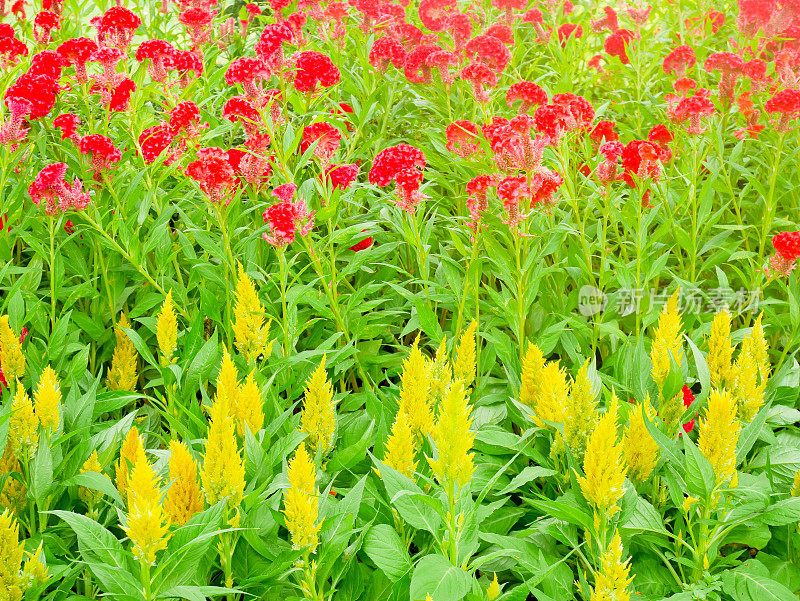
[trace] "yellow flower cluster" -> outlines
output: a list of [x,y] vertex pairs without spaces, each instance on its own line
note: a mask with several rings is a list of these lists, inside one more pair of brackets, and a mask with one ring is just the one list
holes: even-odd
[[598,514],[614,515],[619,509],[617,504],[624,492],[623,486],[626,474],[626,469],[623,457],[623,446],[617,440],[617,423],[618,401],[613,397],[611,405],[599,421],[589,438],[583,464],[584,476],[579,476],[578,480],[584,496],[591,505],[596,508]]
[[234,309],[235,322],[233,327],[236,348],[251,365],[261,357],[267,357],[269,353],[269,344],[268,339],[271,322],[266,322],[265,311],[259,300],[257,292],[251,279],[244,271],[242,265],[238,263],[238,277],[236,287],[236,303]]
[[724,390],[712,390],[709,395],[707,407],[699,426],[698,448],[712,466],[718,483],[725,483],[730,481],[736,476],[736,447],[741,429],[741,425],[737,419],[737,403],[731,394]]
[[[410,354],[403,364],[403,372],[401,377],[399,406],[401,411],[407,416],[409,424],[415,434],[428,435],[433,427],[433,411],[431,399],[429,395],[430,375],[430,370],[423,355],[419,348],[417,339],[413,344]],[[440,357],[437,353],[437,362]]]
[[474,319],[461,337],[458,347],[456,360],[453,367],[453,379],[463,381],[465,388],[470,388],[475,380],[477,371],[476,358],[477,349],[476,338],[477,323]]
[[0,317],[0,364],[7,382],[11,382],[23,378],[26,365],[26,360],[22,350],[22,346],[18,336],[11,327],[8,314]]
[[122,313],[115,329],[116,346],[112,358],[111,366],[107,375],[107,385],[111,390],[133,392],[136,388],[136,383],[138,379],[138,354],[131,340],[122,328],[131,329],[131,324],[126,315]]
[[660,453],[659,447],[648,431],[644,420],[643,407],[650,421],[655,421],[656,415],[655,411],[651,405],[648,397],[643,403],[636,403],[631,409],[628,425],[624,433],[622,441],[623,453],[628,477],[635,483],[640,483],[645,481],[649,478],[657,463]]
[[301,443],[288,465],[287,471],[289,487],[284,494],[284,513],[294,549],[307,549],[313,553],[317,548],[319,541],[318,534],[322,523],[317,523],[319,511],[319,500],[316,485],[316,472],[314,464],[306,449],[305,443]]
[[470,451],[476,434],[470,430],[472,408],[468,401],[463,381],[455,379],[446,392],[440,408],[439,416],[431,435],[436,447],[437,457],[428,459],[434,474],[439,482],[444,485],[448,480],[463,488],[471,481],[474,472],[473,455]]
[[20,571],[22,564],[24,548],[24,543],[19,541],[19,527],[16,520],[6,509],[0,516],[0,599],[12,601],[18,601],[22,600],[23,586]]
[[147,461],[145,454],[143,443],[136,426],[132,426],[128,432],[121,448],[119,459],[116,466],[116,486],[123,500],[127,499],[129,479],[130,473],[139,463]]
[[184,442],[170,441],[169,475],[170,485],[164,503],[164,508],[171,523],[181,526],[185,525],[192,516],[203,510],[204,503],[203,496],[198,479],[197,466]]
[[318,366],[306,383],[302,413],[300,430],[309,434],[307,440],[310,448],[324,454],[330,451],[333,447],[336,425],[336,417],[332,386],[327,377],[325,369],[326,358],[324,355]]
[[177,319],[171,289],[167,294],[161,310],[157,318],[157,340],[160,352],[160,363],[164,368],[174,362],[174,355],[177,348]]
[[600,560],[600,569],[596,572],[595,582],[590,601],[629,601],[631,596],[629,588],[633,578],[629,576],[630,569],[629,560],[622,562],[622,545],[619,533],[616,532],[608,547],[602,554]]
[[671,360],[673,359],[679,368],[683,361],[682,338],[682,322],[678,308],[679,288],[668,300],[664,306],[660,315],[654,337],[650,356],[652,364],[652,376],[661,391],[671,370]]
[[415,438],[414,433],[409,423],[407,415],[401,410],[397,414],[396,418],[386,443],[386,449],[384,457],[384,463],[407,477],[412,477],[417,468]]
[[136,559],[146,565],[154,565],[157,551],[165,549],[167,544],[169,527],[161,505],[160,491],[158,479],[149,461],[145,460],[136,464],[131,473],[129,483],[129,510],[124,530],[133,544],[133,554]]
[[577,458],[582,458],[585,452],[587,439],[597,420],[597,404],[594,393],[592,383],[589,378],[588,373],[589,360],[587,359],[580,369],[571,385],[563,419],[564,423],[564,440]]
[[520,402],[531,408],[534,421],[540,427],[544,427],[544,421],[563,423],[569,400],[570,387],[566,370],[560,367],[558,361],[546,362],[540,349],[530,342],[522,363],[522,382],[520,394]]

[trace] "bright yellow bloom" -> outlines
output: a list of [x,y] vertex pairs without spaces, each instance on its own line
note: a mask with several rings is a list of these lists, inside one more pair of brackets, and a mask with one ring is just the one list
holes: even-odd
[[0,477],[8,474],[0,494],[0,505],[18,515],[22,513],[25,508],[27,500],[27,490],[23,483],[19,480],[11,475],[13,473],[20,475],[22,470],[14,449],[11,444],[7,444],[4,452],[0,460]]
[[32,403],[27,393],[17,379],[17,390],[11,408],[11,414],[9,421],[8,444],[12,445],[20,460],[27,460],[35,453],[38,441],[38,427],[39,423],[34,411]]
[[470,451],[476,434],[470,430],[472,407],[468,402],[463,382],[456,379],[449,387],[441,404],[438,421],[432,432],[432,438],[435,444],[438,456],[435,460],[430,458],[428,460],[435,476],[441,485],[450,480],[462,487],[470,483],[474,472],[473,455]]
[[571,387],[566,406],[566,411],[564,417],[564,439],[576,458],[580,459],[585,452],[587,438],[597,420],[596,402],[591,381],[588,376],[588,367],[590,360],[587,359],[580,369]]
[[[88,459],[84,463],[81,469],[81,473],[94,472],[101,474],[103,477],[108,478],[102,471],[102,467],[99,461],[97,450],[94,450]],[[80,487],[78,491],[79,498],[88,506],[94,505],[102,497],[102,493],[96,490]]]
[[410,478],[412,477],[417,467],[415,442],[415,438],[407,417],[402,411],[399,411],[389,436],[386,443],[386,450],[384,458],[384,463],[390,467]]
[[209,505],[213,505],[223,499],[227,502],[228,507],[232,509],[238,507],[241,502],[245,485],[244,477],[245,473],[244,465],[236,439],[234,418],[227,412],[227,405],[215,402],[210,411],[210,422],[205,447],[205,456],[201,476],[204,492]]
[[138,377],[138,354],[133,344],[122,328],[131,329],[131,323],[123,312],[115,329],[116,345],[112,358],[111,366],[107,375],[107,385],[111,390],[131,392],[135,390]]
[[500,595],[501,591],[496,573],[494,573],[494,577],[487,590],[486,593],[488,601],[493,601]]
[[23,569],[23,575],[26,581],[31,585],[39,586],[45,583],[50,577],[42,555],[42,542],[33,554],[26,552],[26,558]]
[[460,379],[464,381],[465,388],[469,388],[475,380],[477,370],[476,361],[476,336],[477,322],[473,320],[461,338],[458,346],[456,359],[453,370],[453,375],[454,379]]
[[617,399],[612,397],[612,403],[600,420],[589,438],[583,464],[585,476],[579,476],[578,480],[584,496],[590,504],[596,508],[598,513],[605,513],[610,516],[618,511],[617,503],[624,493],[623,487],[626,471],[622,454],[622,445],[617,442]]
[[324,454],[328,452],[333,446],[336,423],[335,404],[333,400],[333,390],[325,370],[326,357],[324,355],[321,362],[306,383],[302,413],[300,431],[308,433],[307,443],[311,449],[318,450]]
[[9,316],[5,315],[0,316],[0,362],[6,381],[9,382],[24,376],[26,362],[19,337],[13,330],[10,325]]
[[535,410],[538,400],[542,393],[541,384],[541,376],[545,366],[545,359],[539,347],[529,342],[527,350],[522,361],[522,368],[520,394],[519,402]]
[[[430,433],[433,423],[433,413],[431,405],[431,400],[428,393],[430,381],[430,373],[424,357],[418,347],[416,340],[410,354],[403,364],[403,372],[401,377],[399,409],[408,416],[409,423],[415,433],[419,433],[424,436]],[[437,353],[437,362],[440,357]]]
[[224,409],[222,412],[229,415],[233,415],[237,401],[238,385],[238,371],[231,356],[224,347],[221,366],[218,378],[216,382],[216,393],[214,402],[215,406],[219,406]]
[[20,574],[25,544],[19,541],[19,526],[7,509],[0,516],[0,600],[19,601],[22,597],[22,585]]
[[538,396],[534,399],[533,418],[538,427],[544,427],[543,420],[554,422],[563,422],[569,399],[569,387],[566,370],[559,367],[558,360],[546,364],[540,373],[538,379]]
[[236,287],[236,303],[234,309],[235,323],[233,327],[235,338],[235,344],[238,351],[243,354],[249,363],[253,363],[261,356],[267,357],[269,354],[268,341],[270,322],[265,323],[265,311],[259,300],[257,292],[251,279],[244,271],[240,262],[238,268],[238,277]]
[[704,417],[700,422],[698,444],[699,449],[712,466],[718,483],[729,481],[736,474],[736,447],[741,427],[736,418],[737,410],[737,405],[731,394],[724,390],[712,390],[709,395],[708,402]]
[[601,555],[600,568],[596,573],[595,586],[592,591],[590,601],[629,601],[631,596],[629,586],[633,579],[629,575],[630,569],[629,560],[622,562],[622,545],[619,533],[616,532],[609,546]]
[[160,363],[164,368],[174,362],[173,356],[177,348],[177,320],[172,297],[171,289],[167,294],[160,313],[157,318],[157,337],[160,353]]
[[289,484],[289,488],[284,492],[284,497],[286,525],[290,533],[294,549],[309,549],[313,553],[316,549],[319,542],[318,533],[322,523],[317,524],[319,510],[318,506],[319,502],[316,486],[316,472],[314,464],[305,447],[305,443],[301,443],[297,450],[293,459],[289,462],[287,471]]
[[653,379],[661,390],[670,372],[671,364],[670,354],[674,359],[676,364],[681,367],[683,357],[682,342],[682,322],[678,308],[679,288],[669,299],[665,305],[659,318],[651,350],[652,374]]
[[732,369],[728,388],[732,393],[738,407],[738,417],[743,421],[751,421],[763,405],[764,401],[764,395],[770,372],[770,365],[768,357],[768,348],[761,324],[761,315],[756,321],[749,335],[744,338],[740,352]]
[[138,463],[147,461],[142,441],[139,435],[137,427],[133,426],[127,434],[120,451],[120,456],[116,468],[116,486],[123,500],[127,499],[126,494],[128,490],[128,482],[131,471]]
[[36,416],[42,428],[56,430],[59,424],[59,410],[62,396],[60,390],[59,381],[53,369],[48,365],[43,371],[34,395],[34,408]]
[[263,401],[261,391],[254,377],[255,371],[254,369],[242,384],[238,388],[236,396],[236,401],[233,411],[236,421],[237,431],[240,437],[245,437],[245,424],[249,428],[251,433],[255,435],[263,428],[264,417],[263,408]]
[[133,544],[133,557],[144,564],[153,565],[158,551],[166,548],[168,537],[168,524],[162,508],[158,479],[149,461],[145,460],[136,464],[130,476],[129,505],[130,505],[125,532]]
[[179,526],[185,525],[192,516],[203,510],[204,503],[203,496],[198,479],[196,464],[185,444],[172,440],[170,444],[169,475],[170,485],[164,503],[164,508],[170,522]]
[[[631,481],[638,483],[648,480],[659,459],[660,451],[657,444],[648,431],[642,413],[643,403],[637,403],[631,409],[629,422],[622,439],[622,444],[625,462],[627,469],[627,474]],[[644,407],[649,420],[654,422],[657,415],[649,402],[645,401]]]
[[730,337],[731,316],[725,309],[715,315],[712,325],[708,342],[709,350],[707,361],[710,374],[711,387],[720,388],[730,376],[733,348]]
[[793,485],[790,491],[791,497],[796,497],[800,496],[800,470],[797,470],[794,475]]
[[[429,403],[432,405],[441,400],[447,387],[453,378],[451,364],[448,358],[445,339],[443,338],[438,349],[434,360],[425,360],[424,362],[428,369]],[[418,338],[415,342],[415,348],[418,342]]]

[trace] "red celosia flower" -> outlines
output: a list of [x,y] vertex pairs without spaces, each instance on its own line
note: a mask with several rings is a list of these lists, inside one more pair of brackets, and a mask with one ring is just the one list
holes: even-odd
[[116,148],[110,138],[99,134],[91,134],[80,139],[79,149],[82,154],[91,154],[91,164],[97,178],[100,173],[112,168],[114,164],[118,163],[121,159],[121,154],[120,150]]
[[611,56],[618,56],[623,64],[629,64],[630,61],[627,55],[627,46],[634,37],[634,34],[628,30],[624,29],[619,29],[607,37],[604,43],[604,50]]
[[89,194],[82,191],[82,184],[76,177],[71,188],[67,183],[64,177],[68,166],[64,163],[55,163],[47,166],[40,171],[29,188],[29,194],[36,205],[40,205],[44,201],[45,214],[54,216],[58,211],[79,210],[86,208],[91,200]]
[[606,186],[613,182],[617,179],[617,160],[623,153],[626,147],[620,142],[615,140],[606,142],[600,146],[599,153],[606,159],[600,163],[597,168],[597,178],[599,182]]
[[226,205],[230,202],[235,183],[233,168],[229,162],[227,153],[218,147],[201,148],[197,153],[197,159],[189,164],[186,169],[186,174],[197,182],[201,189],[212,203],[219,204],[224,200]]
[[423,196],[419,191],[422,179],[422,171],[415,168],[425,169],[426,161],[424,155],[420,150],[403,142],[397,146],[384,149],[377,155],[369,172],[369,183],[383,187],[395,180],[399,199],[392,201],[400,207],[406,210],[409,214],[413,214],[418,203],[422,200]]
[[234,60],[229,67],[226,73],[225,77],[227,85],[234,85],[239,82],[243,87],[247,96],[252,99],[256,98],[260,95],[259,82],[270,77],[270,71],[265,62],[261,58],[247,57],[243,57]]
[[99,25],[99,31],[111,45],[124,50],[129,46],[135,32],[141,23],[141,19],[128,9],[121,6],[113,6],[103,15]]
[[297,186],[293,184],[284,184],[274,189],[272,195],[280,200],[265,210],[263,216],[264,222],[270,226],[270,234],[264,233],[263,237],[268,243],[277,248],[282,248],[294,241],[297,233],[303,236],[307,235],[313,226],[314,211],[309,211],[304,200],[292,202]]
[[494,36],[508,46],[514,46],[514,35],[512,29],[506,24],[498,23],[491,26],[486,30],[485,35]]
[[406,57],[404,68],[404,74],[410,83],[425,84],[430,83],[431,79],[431,69],[427,62],[428,57],[432,54],[442,50],[439,46],[431,44],[425,44],[414,48]]
[[226,101],[223,110],[223,117],[233,122],[241,121],[248,135],[250,135],[256,132],[260,121],[260,116],[258,110],[249,99],[243,96],[237,96]]
[[327,180],[331,182],[333,189],[346,189],[350,187],[357,177],[359,168],[357,164],[335,164],[326,166],[324,175]]
[[682,77],[678,79],[673,83],[674,89],[682,95],[686,95],[692,90],[696,89],[697,85],[695,80],[690,78]]
[[191,51],[175,50],[165,61],[165,68],[168,70],[174,70],[178,72],[180,76],[180,86],[185,87],[190,83],[188,73],[193,71],[195,78],[203,73],[204,69],[202,57]]
[[169,148],[174,136],[167,124],[162,123],[145,129],[139,137],[138,141],[141,148],[143,159],[149,164],[155,161],[165,149]]
[[558,36],[562,47],[565,47],[566,43],[569,39],[569,38],[574,36],[575,39],[580,39],[583,35],[583,29],[581,25],[570,23],[565,23],[558,28]]
[[502,222],[508,225],[512,232],[518,233],[519,229],[519,225],[529,214],[521,212],[521,200],[529,200],[531,197],[531,191],[528,186],[526,176],[509,176],[500,181],[497,186],[497,193],[499,197],[503,202],[506,215]]
[[716,110],[713,104],[706,95],[698,93],[694,96],[682,99],[678,104],[675,111],[675,116],[678,121],[682,122],[688,119],[690,124],[687,128],[687,132],[693,134],[699,134],[707,131],[702,125],[702,118],[714,114]]
[[[658,181],[661,169],[658,159],[658,153],[655,145],[647,141],[633,140],[626,145],[621,156],[622,164],[625,170],[623,177],[626,182],[632,189],[638,184],[634,177],[639,181],[651,180]],[[642,203],[647,205],[650,189],[646,189],[642,197]]]
[[546,104],[548,99],[546,93],[541,87],[534,83],[529,81],[521,81],[511,85],[506,95],[507,106],[512,107],[516,101],[521,100],[521,104],[517,113],[526,113],[531,107]]
[[442,81],[445,86],[451,86],[454,80],[454,76],[450,70],[451,66],[457,65],[461,62],[461,58],[457,53],[448,51],[441,50],[429,53],[425,60],[426,66],[432,69],[434,68],[438,70]]
[[141,62],[148,59],[151,61],[148,67],[148,72],[153,80],[163,82],[167,76],[165,64],[169,57],[171,57],[175,50],[173,46],[168,42],[160,39],[149,39],[141,43],[137,49],[135,56],[137,61]]
[[293,31],[286,23],[273,23],[266,26],[262,32],[259,40],[255,46],[255,52],[269,67],[278,72],[282,69],[284,58],[282,46],[284,42],[291,42],[293,38]]
[[51,79],[56,82],[60,80],[62,72],[63,60],[57,52],[45,50],[34,55],[31,60],[31,64],[27,72],[28,75],[43,75]]
[[25,119],[30,113],[34,105],[24,97],[7,97],[5,102],[10,111],[10,118],[5,122],[0,125],[0,145],[13,144],[21,141],[25,139],[29,130],[25,125]]
[[480,150],[480,143],[478,137],[479,131],[476,125],[468,120],[459,120],[447,126],[445,133],[447,141],[446,146],[447,150],[455,153],[463,158],[467,158]]
[[549,41],[551,30],[549,27],[545,27],[542,10],[535,8],[527,11],[523,16],[523,22],[534,24],[533,25],[537,35],[537,43],[545,44]]
[[594,107],[583,97],[568,93],[562,93],[553,96],[552,103],[564,109],[563,117],[566,128],[571,131],[578,129],[587,129],[590,127],[595,115]]
[[690,47],[686,45],[680,45],[672,51],[664,58],[662,66],[665,73],[673,72],[679,77],[683,77],[687,69],[691,68],[696,62],[696,56],[694,50]]
[[34,24],[33,31],[34,37],[38,43],[45,45],[50,42],[50,35],[52,30],[60,28],[60,17],[55,13],[47,10],[43,10],[37,14],[34,20]]
[[78,143],[77,128],[81,121],[80,117],[71,113],[64,113],[55,118],[53,122],[53,126],[61,130],[61,140],[70,139],[74,141],[72,142]]
[[426,36],[422,30],[414,25],[409,23],[399,23],[392,26],[389,31],[389,35],[401,43],[408,52],[413,51],[417,46],[421,44],[423,40]]
[[46,116],[55,105],[56,95],[59,89],[59,84],[48,75],[35,75],[28,73],[24,73],[12,84],[6,89],[5,100],[7,107],[11,98],[27,100],[31,105],[30,111],[27,113],[28,119],[34,119]]
[[472,60],[489,68],[495,73],[501,73],[506,67],[511,59],[511,53],[502,41],[495,37],[490,35],[480,35],[470,40],[466,45],[466,53]]
[[466,189],[468,196],[467,201],[467,205],[470,215],[470,220],[468,225],[473,231],[473,237],[480,229],[480,224],[483,213],[488,209],[488,188],[497,186],[497,179],[494,175],[484,174],[474,178],[467,183]]
[[84,83],[88,80],[86,72],[86,63],[97,49],[97,44],[89,38],[82,37],[69,39],[58,46],[57,51],[65,62],[74,65],[76,74],[76,78],[79,83]]
[[170,111],[169,122],[170,129],[173,135],[177,135],[180,131],[185,131],[188,138],[193,139],[199,136],[200,130],[204,127],[208,127],[208,124],[200,126],[200,115],[199,108],[195,102],[189,101],[181,101],[175,108]]
[[594,126],[589,135],[591,140],[597,143],[601,143],[604,141],[614,141],[619,139],[618,135],[614,130],[616,123],[613,121],[605,120],[601,120]]
[[6,67],[15,64],[18,56],[27,56],[29,51],[26,45],[18,39],[13,37],[0,37],[0,61],[0,65]]
[[467,41],[471,38],[472,30],[472,24],[469,17],[465,14],[459,13],[455,13],[450,16],[447,23],[447,28],[453,38],[456,52],[461,53],[463,50]]
[[128,109],[130,100],[131,94],[136,91],[136,84],[129,78],[124,78],[116,87],[111,98],[109,106],[110,111],[115,112],[123,112]]
[[15,38],[15,32],[13,28],[14,27],[7,23],[0,23],[0,38],[6,37]]
[[770,260],[770,271],[773,276],[788,276],[795,269],[797,260],[800,256],[800,232],[796,231],[794,232],[781,232],[772,237],[772,243],[777,252]]
[[211,25],[216,12],[196,7],[188,9],[180,14],[178,18],[179,22],[184,25],[195,49],[201,45],[209,42],[212,36],[212,30]]
[[291,0],[269,0],[270,7],[272,9],[276,19],[279,22],[283,21],[282,10],[290,4]]
[[672,141],[674,137],[664,124],[658,124],[652,128],[648,134],[648,141],[660,144],[666,144]]
[[382,37],[375,40],[369,54],[369,64],[384,73],[390,63],[399,69],[403,68],[407,54],[405,49],[401,43],[393,38],[389,37]]
[[497,74],[487,66],[480,63],[473,63],[462,69],[460,74],[461,78],[471,83],[473,87],[473,92],[477,101],[483,103],[489,102],[490,96],[488,92],[484,90],[484,86],[493,87],[497,85]]
[[707,71],[721,71],[722,75],[719,85],[719,94],[725,106],[729,106],[733,103],[735,94],[735,84],[737,79],[743,72],[744,63],[739,56],[730,52],[712,53],[706,60],[704,67]]
[[341,134],[338,129],[326,122],[318,122],[304,128],[300,146],[302,154],[310,148],[313,143],[317,143],[313,153],[315,157],[319,158],[325,166],[329,163],[332,157],[338,149],[341,141]]
[[449,15],[453,12],[452,8],[454,3],[453,0],[420,0],[418,12],[421,21],[429,30],[438,32],[445,29]]
[[325,87],[330,87],[336,84],[340,81],[340,71],[328,56],[319,52],[309,51],[299,53],[296,62],[296,73],[294,79],[294,86],[296,90],[310,94],[316,91],[318,85]]
[[796,118],[800,112],[800,89],[785,89],[777,93],[765,103],[764,107],[767,112],[780,115],[776,128],[780,132],[784,132],[788,131],[788,122],[792,119]]

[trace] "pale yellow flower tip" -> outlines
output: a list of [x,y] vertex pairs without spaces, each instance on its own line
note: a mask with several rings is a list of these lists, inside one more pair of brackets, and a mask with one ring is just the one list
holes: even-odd
[[173,356],[177,348],[177,318],[172,297],[171,289],[167,294],[160,313],[157,318],[157,340],[160,352],[160,359],[161,365],[165,367],[174,362]]
[[42,428],[46,430],[56,430],[59,424],[60,406],[62,397],[59,384],[58,377],[52,368],[48,365],[43,371],[34,395],[34,407],[36,415]]
[[316,485],[316,472],[314,464],[306,449],[305,443],[301,443],[288,465],[287,472],[289,487],[284,493],[284,497],[286,526],[290,533],[294,549],[308,549],[313,553],[316,549],[319,542],[318,534],[322,523],[317,523],[319,511],[319,500]]
[[300,430],[309,434],[307,441],[310,447],[325,454],[333,447],[336,423],[335,405],[333,398],[333,390],[325,369],[326,356],[323,356],[321,362],[306,383],[302,413]]
[[13,330],[10,325],[10,319],[8,315],[4,315],[0,317],[0,360],[6,381],[10,382],[14,380],[23,378],[26,364],[26,360],[22,350],[22,345],[17,334]]
[[488,601],[493,601],[500,595],[501,591],[496,572],[494,573],[494,577],[487,590],[486,593]]

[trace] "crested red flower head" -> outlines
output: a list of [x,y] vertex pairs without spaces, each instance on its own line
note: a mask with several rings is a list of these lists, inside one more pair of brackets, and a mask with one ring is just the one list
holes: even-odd
[[494,36],[488,35],[478,35],[466,44],[466,54],[472,61],[488,67],[492,71],[497,74],[501,73],[506,67],[511,59],[511,53],[503,42]]
[[619,29],[607,37],[604,43],[604,48],[607,54],[619,57],[623,64],[629,64],[630,61],[627,55],[627,49],[628,45],[635,36],[631,31],[624,29]]
[[257,98],[260,93],[258,85],[261,81],[270,77],[270,70],[266,64],[262,59],[253,57],[242,57],[234,60],[230,65],[226,73],[225,78],[227,84],[232,86],[238,83],[242,85],[247,96],[252,99]]
[[186,174],[197,182],[201,189],[212,203],[219,204],[224,200],[226,205],[229,203],[235,189],[235,181],[233,168],[230,163],[226,152],[217,147],[208,147],[198,150],[196,160],[187,165]]
[[[346,189],[350,187],[357,178],[359,169],[357,164],[334,164],[326,166],[324,176],[331,183],[333,189]],[[320,177],[322,180],[323,176],[321,173]]]
[[84,37],[80,37],[67,40],[58,46],[56,50],[66,64],[71,64],[75,67],[76,78],[79,83],[84,83],[87,81],[86,64],[94,52],[98,49],[97,45],[92,39]]
[[422,152],[418,149],[405,143],[401,143],[394,147],[387,148],[378,153],[369,172],[369,183],[383,187],[394,181],[396,185],[399,198],[391,201],[410,214],[414,213],[416,207],[424,197],[419,190],[422,182],[422,171],[427,163]]
[[27,56],[29,52],[28,48],[24,42],[14,37],[5,36],[7,37],[0,37],[0,65],[6,67],[15,64],[20,56]]
[[109,44],[123,50],[127,49],[131,42],[134,34],[141,23],[141,19],[127,8],[120,6],[112,6],[102,17],[99,24],[99,32]]
[[146,163],[153,163],[171,144],[174,136],[167,123],[162,123],[145,129],[139,137],[138,140],[142,152],[142,156]]
[[64,140],[69,138],[74,141],[78,141],[77,132],[77,128],[82,121],[78,115],[71,113],[65,113],[56,117],[53,122],[53,126],[61,131],[61,139]]
[[34,37],[38,43],[45,45],[50,42],[50,34],[53,29],[60,29],[60,17],[55,13],[48,10],[43,10],[36,15],[34,19],[34,25],[33,29]]
[[447,141],[446,146],[447,150],[455,153],[463,158],[467,158],[480,150],[479,131],[476,125],[468,120],[458,120],[447,126],[445,133]]
[[294,86],[297,91],[308,93],[312,93],[317,90],[317,86],[330,87],[340,82],[340,71],[333,62],[327,55],[317,52],[312,51],[300,52],[296,62],[296,71],[294,79]]
[[780,115],[776,124],[776,129],[780,132],[785,132],[789,129],[788,124],[790,120],[796,118],[800,113],[800,89],[786,89],[778,92],[765,103],[764,108],[768,113]]
[[195,102],[191,101],[183,101],[170,111],[169,120],[169,127],[174,136],[183,131],[188,138],[192,139],[198,137],[202,128],[208,126],[208,124],[200,126],[200,115],[199,108]]
[[15,82],[8,87],[5,94],[5,102],[8,107],[11,99],[22,99],[30,103],[31,107],[27,114],[28,119],[36,119],[46,116],[52,109],[56,101],[56,95],[60,89],[58,82],[49,76],[27,72],[22,74]]
[[81,210],[87,207],[91,199],[88,193],[82,191],[82,183],[76,178],[71,188],[67,183],[64,177],[68,166],[64,163],[55,163],[47,166],[39,172],[29,188],[29,194],[36,205],[41,205],[44,200],[44,207],[46,215],[56,215],[58,211]]
[[121,151],[115,147],[111,139],[106,136],[99,134],[91,134],[81,138],[79,145],[79,149],[81,153],[91,155],[91,163],[92,167],[95,172],[95,177],[99,177],[100,173],[105,172],[110,169],[121,160]]
[[320,159],[324,164],[328,164],[340,145],[342,136],[338,129],[326,122],[318,122],[304,128],[300,146],[301,152],[304,153],[316,142],[316,146],[314,150],[314,156]]
[[579,40],[583,35],[583,28],[581,25],[570,23],[564,23],[558,29],[558,35],[561,46],[565,47],[568,40],[572,37]]
[[699,92],[693,96],[681,99],[678,103],[673,116],[678,122],[690,121],[686,131],[691,134],[699,134],[707,131],[702,125],[702,118],[712,115],[716,112],[714,105],[705,93]]
[[477,101],[483,103],[489,102],[490,98],[489,92],[484,89],[484,87],[494,88],[498,82],[497,74],[484,64],[480,63],[472,63],[460,71],[461,78],[471,83],[473,88],[473,93]]
[[284,58],[282,47],[284,43],[292,41],[294,36],[292,29],[285,23],[274,23],[266,25],[262,32],[258,41],[255,46],[255,52],[266,64],[278,72],[282,66]]
[[453,38],[456,52],[462,52],[466,43],[471,37],[472,33],[472,24],[468,15],[461,13],[455,13],[450,16],[447,23],[447,28]]
[[223,117],[233,122],[241,121],[248,135],[255,133],[261,120],[259,112],[250,99],[244,96],[236,96],[227,100],[223,108]]
[[694,51],[690,46],[682,45],[677,47],[673,50],[664,58],[662,66],[665,73],[673,72],[679,77],[683,77],[687,69],[691,68],[696,62],[696,56]]
[[179,22],[184,25],[191,40],[194,49],[210,41],[213,33],[212,28],[212,21],[217,12],[198,7],[193,7],[181,12],[178,18]]
[[307,235],[313,226],[314,211],[309,211],[305,201],[301,199],[296,202],[292,202],[297,186],[290,183],[276,187],[271,195],[280,200],[266,209],[263,215],[264,222],[268,224],[270,229],[270,233],[263,233],[263,239],[276,248],[283,248],[294,241],[298,232],[302,236]]
[[518,109],[518,113],[526,113],[531,107],[546,104],[548,100],[547,93],[539,86],[533,82],[527,81],[521,81],[511,85],[506,95],[506,103],[511,108],[515,102],[521,101],[521,105]]
[[418,11],[419,17],[425,27],[434,32],[443,31],[446,27],[449,15],[454,12],[455,4],[454,0],[420,0]]
[[148,72],[153,80],[163,82],[166,78],[166,61],[175,53],[175,48],[169,42],[159,39],[148,39],[141,43],[137,49],[135,56],[137,61],[141,62],[149,59]]
[[405,63],[407,54],[405,49],[401,43],[392,37],[385,36],[375,40],[370,50],[369,57],[369,64],[382,72],[386,71],[390,62],[395,68],[402,69]]
[[617,122],[606,120],[601,120],[593,127],[589,135],[590,139],[594,142],[601,143],[604,141],[613,141],[619,139],[619,135],[614,131]]

